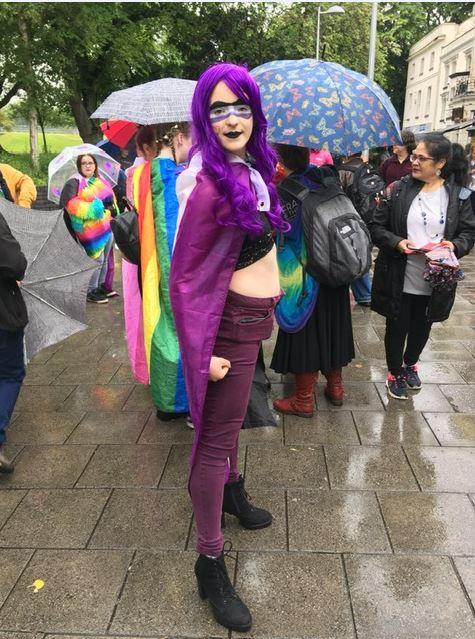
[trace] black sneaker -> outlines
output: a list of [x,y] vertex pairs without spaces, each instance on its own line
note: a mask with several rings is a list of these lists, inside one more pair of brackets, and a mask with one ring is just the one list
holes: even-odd
[[393,398],[403,400],[407,400],[408,398],[406,379],[404,373],[402,373],[399,375],[395,376],[388,372],[386,383],[387,390],[389,395]]
[[14,466],[12,462],[6,457],[2,451],[2,449],[0,449],[0,473],[4,474],[8,474],[13,473],[14,469]]
[[418,375],[418,370],[416,365],[410,366],[404,366],[404,373],[407,385],[410,390],[419,390],[422,385],[421,381]]
[[87,294],[87,301],[90,302],[100,304],[108,303],[109,300],[108,300],[107,296],[98,289],[94,289],[96,290],[90,291]]
[[118,292],[112,289],[107,289],[104,285],[100,285],[98,289],[98,290],[108,298],[110,298],[115,297],[119,295]]

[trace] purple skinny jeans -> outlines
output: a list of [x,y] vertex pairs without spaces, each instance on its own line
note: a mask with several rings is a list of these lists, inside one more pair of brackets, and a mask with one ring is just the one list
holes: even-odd
[[213,355],[229,359],[232,367],[221,381],[208,383],[204,407],[202,430],[194,462],[190,472],[189,488],[197,527],[197,551],[201,554],[217,556],[222,552],[223,540],[221,529],[221,516],[224,490],[229,462],[229,482],[238,480],[238,442],[239,434],[247,409],[256,362],[261,341],[270,337],[273,327],[274,306],[281,297],[265,298],[246,297],[229,290],[214,348]]

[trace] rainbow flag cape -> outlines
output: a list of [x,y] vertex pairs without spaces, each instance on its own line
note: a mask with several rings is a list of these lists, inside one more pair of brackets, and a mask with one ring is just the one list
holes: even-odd
[[139,226],[141,254],[142,300],[145,351],[149,374],[152,397],[156,408],[166,412],[188,412],[188,404],[180,352],[170,303],[169,288],[169,276],[173,244],[177,229],[178,205],[175,188],[178,171],[176,164],[167,158],[156,158],[137,167],[133,175],[135,204],[139,213]]

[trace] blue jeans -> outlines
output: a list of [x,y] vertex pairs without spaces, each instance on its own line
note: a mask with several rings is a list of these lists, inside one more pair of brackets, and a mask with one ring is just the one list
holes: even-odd
[[105,246],[103,251],[100,256],[95,259],[98,265],[93,272],[89,283],[88,292],[92,292],[103,284],[104,284],[107,275],[108,265],[108,260],[110,252],[113,246],[113,237],[112,234]]
[[24,356],[23,335],[23,329],[13,332],[0,329],[0,446],[4,443],[6,436],[5,432],[10,420],[25,374]]
[[371,301],[371,287],[372,283],[370,278],[369,273],[365,273],[360,279],[354,281],[351,285],[351,289],[356,302],[358,303]]

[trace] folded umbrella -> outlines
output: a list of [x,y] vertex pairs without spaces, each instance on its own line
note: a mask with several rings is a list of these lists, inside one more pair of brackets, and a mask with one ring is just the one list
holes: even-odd
[[144,125],[188,121],[190,120],[191,101],[196,83],[195,81],[176,78],[164,78],[114,92],[107,98],[90,117],[94,119],[116,118]]
[[126,147],[132,138],[136,133],[138,129],[138,125],[136,123],[118,119],[110,119],[101,124],[100,127],[105,137],[111,142],[119,147],[123,148]]
[[324,143],[333,154],[350,155],[365,149],[401,143],[398,115],[389,98],[378,85],[367,77],[338,64],[310,59],[296,60],[283,60],[266,63],[254,69],[251,73],[260,87],[263,108],[269,123],[268,136],[270,141],[286,144],[320,149]]
[[76,162],[77,156],[86,154],[94,156],[97,162],[99,175],[104,179],[112,186],[117,184],[121,165],[101,148],[95,145],[84,143],[76,146],[66,147],[49,163],[48,170],[48,200],[59,204],[62,189],[67,180],[78,173]]
[[86,318],[86,294],[92,270],[97,267],[96,262],[88,257],[82,247],[72,239],[64,223],[62,210],[45,211],[20,208],[5,200],[0,199],[0,210],[28,261],[28,266],[20,288],[27,307],[29,319],[25,332],[25,347],[27,360],[31,359],[39,350],[56,343],[87,327]]

